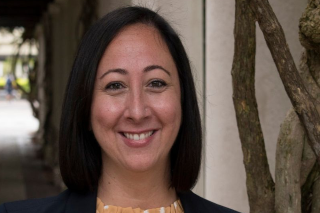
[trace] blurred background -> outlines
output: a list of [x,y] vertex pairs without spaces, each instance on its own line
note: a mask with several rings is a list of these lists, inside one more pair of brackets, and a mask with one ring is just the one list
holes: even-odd
[[[79,41],[84,33],[92,23],[110,11],[118,7],[130,5],[140,5],[156,10],[168,20],[179,33],[190,58],[196,83],[204,130],[205,147],[201,175],[194,191],[198,194],[212,201],[245,213],[249,211],[248,201],[245,183],[246,181],[241,148],[232,99],[232,90],[231,73],[234,44],[233,36],[235,1],[205,0],[0,0],[0,203],[15,200],[44,197],[57,194],[64,188],[59,174],[57,146],[59,124],[63,94]],[[257,28],[256,89],[260,118],[264,135],[271,172],[274,176],[275,158],[275,149],[280,125],[291,106],[259,28]],[[302,49],[298,37],[298,21],[307,4],[307,0],[289,0],[283,1],[269,0],[284,30],[290,48],[297,65]]]

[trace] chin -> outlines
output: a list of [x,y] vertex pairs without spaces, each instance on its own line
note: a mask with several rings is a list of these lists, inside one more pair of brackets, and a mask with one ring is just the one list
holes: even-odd
[[124,166],[126,169],[132,172],[137,172],[137,173],[150,171],[156,168],[156,162],[154,162],[154,160],[139,159],[135,159],[133,160],[129,160]]

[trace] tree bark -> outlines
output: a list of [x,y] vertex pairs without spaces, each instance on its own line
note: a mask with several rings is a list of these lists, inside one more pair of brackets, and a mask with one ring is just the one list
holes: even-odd
[[232,69],[233,91],[233,98],[235,110],[237,118],[238,127],[244,158],[244,162],[247,178],[246,182],[250,208],[250,213],[274,213],[274,183],[271,176],[267,159],[265,148],[264,139],[260,123],[255,95],[255,87],[254,83],[255,75],[255,60],[256,38],[255,18],[246,0],[236,0],[236,11],[234,35],[235,37],[235,50]]
[[[320,211],[320,176],[319,176],[318,177],[315,181],[314,185],[313,186],[313,190],[312,205],[312,209],[311,213],[319,213]],[[319,175],[319,172],[318,174]]]
[[[316,68],[312,65],[314,64],[316,59],[314,56],[313,50],[307,50],[307,49],[303,51],[300,62],[300,66],[299,73],[309,93],[314,97],[315,97],[315,101],[317,102],[317,107],[319,107],[320,94],[319,90],[318,81],[320,79],[318,75],[320,74],[320,69],[313,69]],[[300,185],[303,186],[305,183],[309,174],[314,166],[315,160],[316,162],[316,157],[310,146],[310,144],[308,136],[304,137],[304,146],[303,153],[301,161],[302,161],[300,181]],[[299,38],[302,39],[302,37]]]
[[[320,48],[320,24],[319,26],[320,20],[320,0],[309,0],[309,1],[308,5],[300,19],[300,25],[299,23],[300,32],[299,30],[300,40],[301,44],[307,49],[310,50],[314,50],[318,52],[319,54]],[[320,73],[318,73],[318,77],[319,77]],[[320,63],[319,61],[318,64]]]
[[301,189],[302,197],[302,212],[305,213],[317,213],[311,209],[315,208],[313,209],[318,209],[319,203],[320,205],[319,198],[318,185],[316,184],[320,177],[320,166],[317,164],[315,164],[307,179],[305,183]]
[[319,109],[320,91],[319,85],[318,81],[320,76],[319,77],[320,72],[318,73],[315,68],[313,64],[320,63],[320,59],[315,57],[320,55],[316,54],[313,50],[307,50],[305,49],[302,54],[300,61],[299,71],[298,71],[308,92],[310,93],[313,98],[314,96],[315,102],[318,104],[316,105]]
[[314,166],[316,161],[316,157],[309,144],[307,140],[308,140],[307,136],[305,135],[304,134],[304,139],[303,143],[304,143],[303,151],[301,163],[300,180],[300,186],[302,187],[305,183],[311,171]]
[[303,145],[305,133],[304,129],[300,122],[298,117],[294,109],[291,109],[285,119],[281,126],[280,135],[279,133],[276,155],[276,164],[275,187],[275,207],[276,213],[301,213],[301,197],[300,186],[301,188],[300,179],[301,161],[303,150]]
[[276,17],[268,1],[266,0],[247,0],[255,14],[268,46],[281,78],[287,93],[298,115],[300,120],[304,126],[308,135],[310,144],[317,157],[317,160],[320,166],[320,117],[316,107],[315,98],[310,95],[304,85],[300,76],[299,75],[285,38],[285,36],[281,26]]
[[[320,77],[320,23],[320,0],[311,0],[300,19],[299,28],[300,42],[305,48],[301,61],[299,73],[302,78],[307,89],[312,96],[316,98],[318,111],[319,111],[320,101],[319,93]],[[307,213],[316,213],[320,212],[320,187],[319,178],[320,168],[318,164],[314,164],[314,159],[316,158],[313,153],[310,152],[309,147],[305,145],[302,161],[305,165],[302,167],[305,171],[301,170],[301,177],[303,177],[307,180],[304,182],[301,181],[302,187],[302,196],[303,194],[302,207],[303,211]]]

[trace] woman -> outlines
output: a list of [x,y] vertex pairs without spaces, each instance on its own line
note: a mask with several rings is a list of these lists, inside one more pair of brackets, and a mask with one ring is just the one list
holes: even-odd
[[0,206],[0,212],[97,212],[101,213],[113,212],[134,213],[138,212],[197,213],[220,212],[230,213],[234,211],[210,202],[194,194],[190,190],[196,182],[201,164],[202,132],[199,112],[192,75],[187,55],[177,34],[163,18],[151,10],[140,7],[128,7],[116,10],[108,14],[94,25],[83,38],[68,82],[62,113],[60,129],[60,166],[62,178],[69,189],[56,197],[30,201],[17,202]]

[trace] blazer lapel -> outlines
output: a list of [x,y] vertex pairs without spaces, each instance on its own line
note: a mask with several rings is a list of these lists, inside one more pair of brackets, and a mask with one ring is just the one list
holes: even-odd
[[71,191],[67,202],[66,205],[65,213],[95,213],[96,211],[96,207],[97,191],[93,191],[95,192],[91,192],[84,194],[83,194],[72,192]]
[[199,199],[192,191],[189,191],[181,193],[178,194],[184,211],[184,213],[208,213],[203,205],[201,205],[201,200],[199,203]]

